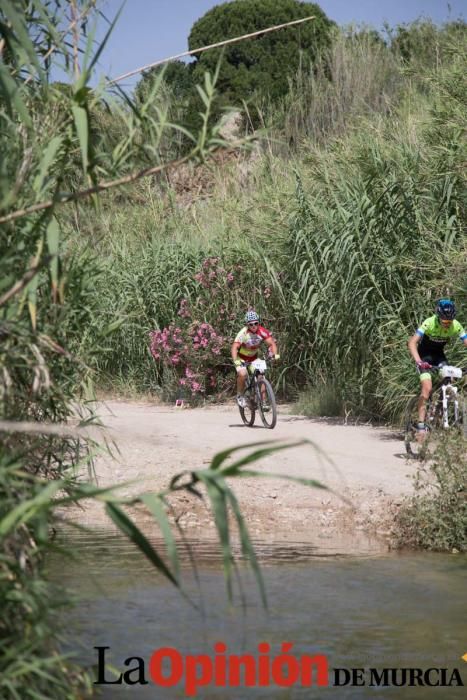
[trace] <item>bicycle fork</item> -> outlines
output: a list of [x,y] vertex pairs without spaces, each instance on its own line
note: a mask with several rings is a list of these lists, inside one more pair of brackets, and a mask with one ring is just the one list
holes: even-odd
[[448,403],[449,399],[453,401],[454,409],[454,422],[457,423],[459,415],[458,410],[458,400],[457,395],[458,391],[457,387],[456,387],[451,384],[446,384],[441,386],[442,396],[442,403],[443,425],[444,428],[448,428],[449,426]]

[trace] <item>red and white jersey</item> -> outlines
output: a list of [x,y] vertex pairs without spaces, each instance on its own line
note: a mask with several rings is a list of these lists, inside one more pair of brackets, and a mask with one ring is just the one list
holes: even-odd
[[268,338],[272,337],[270,332],[260,325],[259,325],[255,331],[250,330],[247,326],[243,327],[236,337],[234,342],[241,344],[238,352],[238,356],[242,361],[251,362],[257,359],[257,352],[262,342]]

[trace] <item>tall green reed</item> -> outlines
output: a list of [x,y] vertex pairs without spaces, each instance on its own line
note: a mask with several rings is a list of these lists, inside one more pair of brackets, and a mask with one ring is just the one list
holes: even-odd
[[[204,256],[219,256],[224,265],[241,265],[241,285],[228,301],[235,320],[220,319],[222,296],[212,295],[210,309],[202,310],[200,320],[222,321],[221,333],[232,338],[243,308],[257,305],[280,342],[283,363],[277,377],[279,388],[289,397],[308,384],[324,393],[329,386],[346,411],[362,412],[369,417],[395,417],[418,382],[406,350],[406,338],[432,309],[437,295],[454,294],[462,310],[465,294],[466,245],[465,228],[464,122],[465,98],[461,77],[465,69],[465,50],[454,33],[446,30],[440,62],[426,65],[416,76],[399,60],[397,50],[378,42],[368,33],[340,35],[331,51],[351,103],[338,95],[338,81],[313,74],[314,90],[304,102],[311,110],[334,99],[343,112],[339,128],[310,133],[304,121],[298,129],[301,151],[286,149],[287,159],[275,155],[267,139],[244,178],[236,168],[222,166],[207,187],[186,202],[169,189],[153,182],[144,195],[147,205],[108,202],[114,214],[101,238],[101,249],[110,254],[108,279],[113,293],[106,294],[106,282],[102,287],[102,298],[118,297],[120,284],[137,315],[126,338],[123,323],[120,338],[107,355],[106,377],[132,378],[141,388],[162,380],[146,351],[144,339],[149,325],[160,329],[176,318],[180,297],[195,301],[202,291],[193,279]],[[371,63],[372,80],[351,82],[361,78],[360,61]],[[379,101],[386,89],[391,93],[390,110]],[[376,101],[368,100],[364,88],[373,92]]]
[[[178,128],[168,121],[166,108],[155,109],[162,81],[155,82],[148,97],[136,107],[131,98],[102,79],[94,89],[87,87],[113,24],[101,45],[94,47],[94,32],[85,31],[97,16],[94,0],[72,3],[4,0],[0,17],[0,149],[2,153],[0,180],[0,430],[0,598],[2,602],[0,672],[0,695],[5,698],[78,698],[90,688],[85,675],[58,654],[56,633],[49,614],[53,592],[43,575],[44,558],[51,547],[50,530],[53,523],[57,528],[56,508],[85,498],[106,496],[76,476],[86,467],[91,470],[93,441],[80,429],[94,422],[91,374],[109,334],[116,330],[127,307],[96,323],[100,299],[95,292],[105,268],[88,245],[80,249],[62,234],[71,221],[79,227],[79,207],[66,214],[65,204],[93,196],[94,212],[102,213],[96,195],[102,190],[131,182],[151,172],[162,173],[171,163],[167,159],[167,134]],[[216,78],[206,75],[201,91],[205,108],[200,134],[184,134],[192,145],[185,159],[207,159],[211,151],[222,147],[218,124],[208,128]],[[112,496],[107,499],[109,509],[124,531],[163,570],[159,559],[127,518],[119,515],[119,500]],[[64,70],[69,82],[61,85],[52,81],[52,67]],[[70,420],[79,423],[76,430],[67,426]],[[134,283],[128,275],[125,290]],[[109,129],[108,114],[114,117]]]

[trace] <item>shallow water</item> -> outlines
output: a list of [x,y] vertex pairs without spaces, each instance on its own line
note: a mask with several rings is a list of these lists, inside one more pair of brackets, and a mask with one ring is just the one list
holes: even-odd
[[[467,650],[465,593],[467,581],[467,558],[461,555],[401,554],[356,556],[332,555],[304,543],[256,543],[267,588],[269,612],[263,609],[255,580],[242,561],[238,566],[244,597],[243,603],[236,585],[233,605],[229,606],[215,542],[192,543],[198,565],[199,587],[185,558],[184,577],[189,595],[201,609],[196,610],[120,535],[104,534],[69,538],[66,546],[77,554],[77,560],[65,563],[57,558],[50,561],[52,579],[76,590],[80,601],[64,617],[68,636],[63,650],[77,652],[81,663],[97,664],[96,646],[110,646],[106,660],[124,672],[126,657],[142,657],[146,663],[146,679],[151,652],[162,647],[174,647],[184,655],[204,653],[214,657],[213,645],[222,640],[231,654],[256,653],[259,642],[270,642],[272,659],[280,653],[281,642],[293,642],[292,655],[321,653],[327,656],[330,668],[460,668],[463,682],[467,684],[467,664],[460,659]],[[210,700],[264,698],[282,699],[335,697],[344,698],[464,698],[465,687],[366,687],[290,688],[200,688],[197,697]],[[183,687],[159,688],[151,682],[147,685],[100,685],[103,699],[151,698],[186,698]]]

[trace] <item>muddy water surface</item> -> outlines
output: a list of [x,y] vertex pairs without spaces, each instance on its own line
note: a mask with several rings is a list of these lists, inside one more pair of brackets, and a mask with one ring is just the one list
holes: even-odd
[[[214,643],[224,641],[230,653],[255,653],[260,642],[269,641],[275,657],[284,641],[293,642],[295,655],[321,653],[327,655],[330,667],[361,668],[460,668],[467,684],[467,664],[460,659],[466,651],[466,610],[467,558],[461,555],[411,554],[375,555],[370,546],[367,554],[347,556],[301,543],[257,542],[269,600],[269,613],[263,609],[254,579],[240,560],[239,571],[244,601],[236,585],[234,605],[229,606],[215,542],[192,543],[198,566],[199,585],[190,569],[188,556],[183,564],[186,587],[198,609],[189,604],[118,534],[70,536],[66,546],[77,554],[77,560],[65,563],[58,558],[49,562],[54,580],[73,588],[79,598],[76,607],[63,616],[67,631],[65,650],[77,652],[80,662],[91,665],[97,662],[96,646],[108,646],[107,661],[125,672],[124,659],[139,656],[148,663],[152,652],[159,647],[176,647],[183,655],[206,653],[212,657]],[[382,698],[401,700],[416,698],[465,698],[465,688],[389,687],[374,688],[367,685],[320,688],[200,688],[197,697],[209,700],[269,698],[284,700],[291,698]],[[182,685],[163,690],[151,683],[147,685],[100,685],[105,700],[186,698]]]

